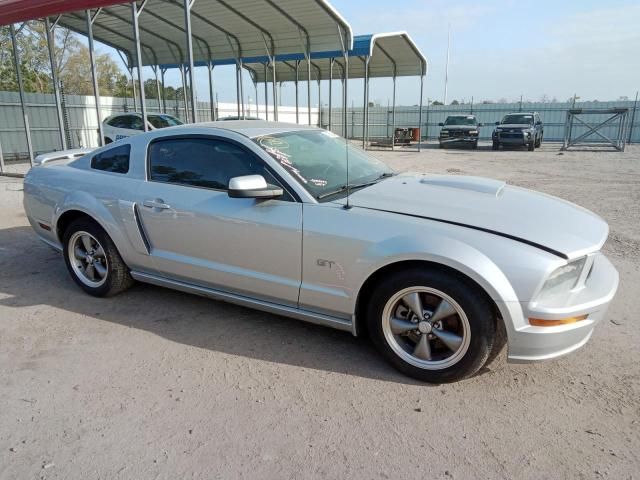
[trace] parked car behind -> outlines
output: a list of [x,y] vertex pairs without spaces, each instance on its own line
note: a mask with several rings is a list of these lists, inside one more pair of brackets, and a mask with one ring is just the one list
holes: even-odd
[[537,112],[529,112],[527,113],[511,113],[504,116],[501,122],[496,122],[496,127],[492,135],[493,145],[493,150],[498,150],[501,145],[518,146],[527,146],[529,151],[533,151],[542,144],[544,131],[543,122]]
[[[106,144],[125,138],[142,133],[144,130],[142,120],[142,115],[139,113],[131,112],[129,113],[121,113],[112,115],[106,118],[103,122],[103,130]],[[147,114],[148,129],[151,130],[173,126],[182,125],[182,121],[175,117],[167,114]]]
[[439,123],[439,126],[443,127],[440,132],[439,139],[440,148],[446,148],[450,145],[470,144],[475,150],[478,146],[479,128],[482,124],[478,123],[477,118],[473,115],[449,115],[444,123]]

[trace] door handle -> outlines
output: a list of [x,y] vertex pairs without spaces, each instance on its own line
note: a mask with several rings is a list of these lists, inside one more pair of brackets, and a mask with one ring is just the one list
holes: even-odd
[[154,208],[162,210],[171,208],[169,204],[164,203],[162,199],[156,199],[154,200],[147,200],[143,201],[143,206],[149,208]]

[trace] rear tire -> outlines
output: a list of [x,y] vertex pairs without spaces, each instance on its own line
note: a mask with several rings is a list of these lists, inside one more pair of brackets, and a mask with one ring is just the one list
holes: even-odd
[[105,137],[104,142],[105,140],[105,145],[112,143],[112,139],[108,137]]
[[[367,327],[373,344],[389,363],[403,373],[418,380],[431,383],[443,383],[457,381],[473,375],[484,366],[493,351],[497,336],[496,331],[497,319],[493,308],[482,291],[473,283],[448,272],[415,268],[387,277],[373,289],[367,309]],[[412,312],[421,308],[424,312],[419,316]]]
[[127,266],[122,259],[115,245],[109,236],[95,221],[85,218],[81,218],[72,222],[65,231],[63,237],[63,252],[66,266],[73,280],[88,294],[99,297],[113,296],[131,287],[134,283]]

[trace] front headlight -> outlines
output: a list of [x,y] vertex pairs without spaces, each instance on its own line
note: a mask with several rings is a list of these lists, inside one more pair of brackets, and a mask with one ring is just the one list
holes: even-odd
[[473,135],[478,134],[478,130],[473,130],[469,131],[469,134]]
[[542,289],[541,294],[547,296],[568,292],[575,287],[586,264],[587,257],[583,257],[583,258],[576,260],[554,270],[547,279]]

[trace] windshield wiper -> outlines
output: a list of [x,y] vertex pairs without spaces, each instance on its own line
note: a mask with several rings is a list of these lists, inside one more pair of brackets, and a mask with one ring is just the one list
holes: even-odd
[[375,180],[367,182],[353,184],[343,185],[331,191],[320,194],[315,197],[319,200],[350,190],[358,189],[373,185],[386,178],[396,175],[395,173],[391,172],[385,172],[378,176]]

